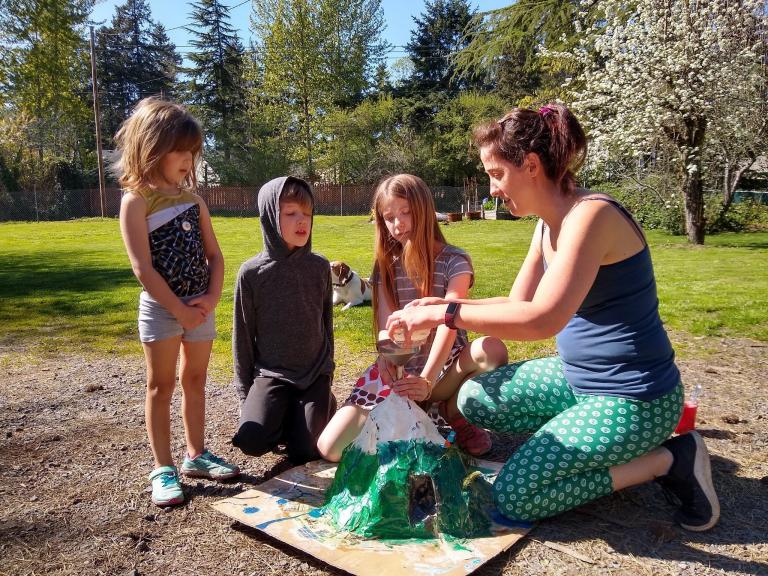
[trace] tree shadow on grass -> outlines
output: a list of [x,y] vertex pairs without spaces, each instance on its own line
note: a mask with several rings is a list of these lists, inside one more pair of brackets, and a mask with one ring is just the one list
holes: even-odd
[[6,326],[6,338],[14,339],[39,337],[59,326],[73,326],[75,330],[91,334],[94,330],[107,329],[104,323],[98,321],[99,316],[118,310],[130,311],[130,322],[134,323],[135,294],[129,289],[134,287],[137,294],[140,287],[127,263],[113,263],[98,253],[89,253],[75,262],[67,252],[53,250],[31,254],[0,255],[0,319]]

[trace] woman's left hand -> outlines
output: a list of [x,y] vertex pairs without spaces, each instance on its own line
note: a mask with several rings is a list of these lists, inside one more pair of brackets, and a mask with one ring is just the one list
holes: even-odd
[[431,396],[432,388],[430,381],[424,377],[406,374],[403,378],[392,383],[391,387],[394,392],[402,397],[419,402],[427,399]]
[[387,319],[386,328],[390,338],[394,341],[405,341],[406,344],[410,343],[413,332],[419,330],[429,330],[443,323],[445,314],[446,305],[421,305],[406,308],[394,311]]

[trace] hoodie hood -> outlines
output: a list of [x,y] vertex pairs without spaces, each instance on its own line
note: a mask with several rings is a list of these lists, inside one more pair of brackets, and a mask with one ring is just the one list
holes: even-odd
[[290,252],[281,235],[279,222],[280,212],[280,198],[287,183],[291,181],[304,183],[309,191],[312,201],[314,213],[314,193],[311,186],[303,180],[289,176],[284,176],[272,180],[263,185],[259,192],[257,201],[264,244],[264,250],[273,260],[282,260],[288,258],[299,258],[311,253],[311,244],[313,221],[312,216],[309,237],[305,245]]

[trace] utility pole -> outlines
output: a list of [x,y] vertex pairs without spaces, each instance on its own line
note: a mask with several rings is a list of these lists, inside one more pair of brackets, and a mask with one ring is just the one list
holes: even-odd
[[91,67],[93,98],[93,103],[95,122],[95,134],[97,150],[98,173],[101,214],[103,219],[105,216],[105,191],[103,162],[100,123],[100,114],[96,70],[95,49],[94,28],[90,25],[90,47]]

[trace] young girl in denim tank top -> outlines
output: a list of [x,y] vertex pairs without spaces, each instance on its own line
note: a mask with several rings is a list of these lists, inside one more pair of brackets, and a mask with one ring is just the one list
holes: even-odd
[[181,469],[184,475],[217,479],[232,478],[240,471],[204,448],[205,387],[208,364],[215,332],[214,310],[221,296],[224,268],[223,258],[212,227],[209,212],[203,200],[193,192],[202,144],[202,133],[199,124],[181,105],[155,98],[146,98],[138,103],[132,114],[123,124],[115,137],[120,157],[115,167],[124,191],[120,212],[121,232],[134,273],[143,287],[139,300],[139,336],[143,346],[147,368],[147,384],[145,406],[146,426],[155,466],[149,478],[152,484],[152,501],[160,506],[182,503],[184,497],[171,451],[170,406],[176,379],[176,364],[181,355],[179,379],[183,388],[182,411],[187,451]]

